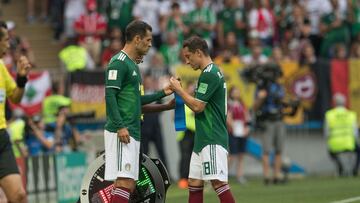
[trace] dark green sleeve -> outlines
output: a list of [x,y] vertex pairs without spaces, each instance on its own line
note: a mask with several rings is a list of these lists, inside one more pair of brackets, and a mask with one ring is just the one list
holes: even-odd
[[203,72],[200,76],[199,78],[197,90],[195,96],[195,98],[200,100],[204,102],[208,102],[208,101],[212,96],[215,91],[220,84],[219,81],[220,83],[219,77],[215,74],[211,72]]
[[116,96],[120,91],[119,89],[113,88],[107,88],[105,89],[105,93],[106,109],[107,119],[111,121],[110,123],[116,128],[119,129],[125,127],[126,127],[123,122],[123,120],[117,108],[113,108],[117,106],[118,106],[117,103]]
[[122,84],[125,79],[127,75],[128,70],[128,66],[122,61],[118,60],[115,60],[109,64],[105,72],[105,84],[106,88],[110,88],[121,89]]
[[148,104],[161,99],[162,98],[166,96],[164,91],[162,90],[160,91],[159,91],[153,94],[145,95],[141,96],[141,104],[143,105]]

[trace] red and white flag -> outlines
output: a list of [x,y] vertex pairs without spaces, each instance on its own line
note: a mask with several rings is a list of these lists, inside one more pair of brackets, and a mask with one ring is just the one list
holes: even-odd
[[50,75],[48,71],[42,71],[40,72],[31,72],[28,77],[28,81],[25,88],[25,92],[20,104],[16,105],[15,104],[11,104],[12,109],[17,108],[21,108],[25,113],[27,115],[31,116],[40,113],[42,109],[42,103],[45,97],[50,95],[51,93],[51,82]]

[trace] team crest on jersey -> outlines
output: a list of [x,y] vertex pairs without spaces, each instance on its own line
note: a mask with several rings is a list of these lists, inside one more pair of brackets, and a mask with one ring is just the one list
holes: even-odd
[[108,76],[108,80],[116,80],[117,78],[117,70],[110,70]]
[[208,86],[208,84],[204,83],[200,83],[200,84],[197,91],[199,93],[205,94],[207,90]]
[[134,69],[132,76],[137,76],[137,74],[135,70]]

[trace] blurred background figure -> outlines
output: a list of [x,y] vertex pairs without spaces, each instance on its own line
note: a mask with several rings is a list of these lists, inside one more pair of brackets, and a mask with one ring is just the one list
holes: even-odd
[[[32,116],[34,117],[27,118],[26,123],[25,131],[26,143],[28,147],[30,157],[29,161],[27,165],[32,167],[34,184],[34,189],[35,193],[39,192],[40,184],[39,186],[40,176],[44,176],[45,182],[45,188],[47,192],[49,189],[49,168],[50,162],[49,155],[52,155],[55,151],[55,138],[54,133],[45,130],[45,124],[43,118],[39,115]],[[41,164],[44,168],[44,174],[40,174],[39,168]],[[38,196],[35,197],[38,198]],[[39,201],[39,199],[36,200]]]
[[357,177],[359,168],[360,160],[360,150],[358,142],[358,129],[357,118],[356,114],[352,111],[346,108],[346,99],[344,95],[336,93],[333,98],[335,104],[334,108],[326,112],[325,120],[324,133],[327,140],[328,149],[330,157],[334,162],[337,168],[337,173],[339,176],[343,176],[347,175],[344,169],[345,167],[343,161],[345,161],[340,159],[340,155],[347,152],[355,154],[356,159],[354,164],[353,162],[352,175]]
[[235,33],[236,40],[238,43],[237,45],[241,46],[244,45],[245,41],[246,31],[245,33],[246,25],[246,15],[244,9],[239,6],[237,0],[225,0],[224,3],[224,8],[220,11],[218,12],[217,17],[217,36],[218,46],[222,48],[228,48],[225,44],[225,39],[228,33],[231,32]]
[[76,37],[76,34],[74,28],[74,23],[79,17],[85,13],[85,1],[83,0],[67,0],[65,1],[64,12],[64,34],[66,38],[71,38]]
[[57,114],[59,110],[60,107],[65,106],[69,106],[71,103],[71,99],[65,96],[64,97],[65,92],[65,88],[63,84],[60,82],[53,82],[52,87],[52,94],[44,99],[42,109],[42,114],[46,125],[47,124],[48,124],[56,122]]
[[17,108],[13,110],[12,117],[8,122],[8,132],[10,136],[10,140],[12,144],[13,151],[15,156],[16,162],[19,168],[20,174],[22,178],[24,188],[26,188],[26,173],[27,169],[26,164],[26,159],[27,159],[29,155],[27,146],[25,140],[25,133],[26,123],[24,119],[25,115],[23,111],[19,108]]
[[247,138],[250,132],[249,125],[250,119],[250,115],[247,109],[241,99],[240,94],[240,90],[235,87],[230,87],[229,93],[227,121],[229,136],[229,147],[230,151],[229,156],[229,169],[236,162],[236,178],[239,184],[245,184],[246,180],[243,173],[243,162],[244,156],[246,152]]
[[[282,102],[285,95],[285,91],[283,86],[279,82],[279,76],[273,79],[274,80],[258,86],[253,107],[254,113],[256,117],[256,125],[261,131],[262,151],[262,159],[264,182],[265,185],[269,185],[271,183],[278,184],[284,182],[281,171],[282,167],[282,154],[283,154],[286,132],[286,128],[285,124],[283,120],[283,115]],[[270,155],[272,151],[275,153],[274,164],[271,163]],[[271,177],[270,173],[272,167],[273,177]],[[281,67],[275,67],[279,69]]]
[[112,56],[113,56],[119,52],[123,48],[123,44],[121,40],[122,39],[115,38],[113,39],[111,39],[110,44],[109,46],[105,48],[102,54],[101,59],[101,65],[105,70],[107,66]]
[[[30,24],[35,22],[36,21],[36,17],[35,14],[37,13],[35,7],[36,9],[36,1],[34,0],[27,0],[27,20]],[[46,21],[48,17],[48,6],[49,0],[40,0],[41,6],[40,16],[39,17],[40,21]]]
[[[182,189],[187,189],[188,187],[188,180],[189,168],[191,157],[192,152],[194,144],[195,128],[195,114],[190,108],[185,105],[186,130],[183,132],[178,132],[177,135],[177,140],[179,144],[181,157],[180,159],[179,168],[180,178],[178,182],[178,187]],[[186,86],[186,90],[189,94],[194,95],[195,87],[195,83],[193,82],[189,82]]]
[[138,0],[134,6],[133,8],[133,12],[132,14],[136,20],[141,20],[147,23],[151,26],[152,26],[152,36],[153,34],[152,45],[157,49],[159,49],[162,43],[162,38],[161,40],[162,34],[160,28],[160,1],[156,0]]
[[77,18],[74,24],[75,31],[79,38],[79,44],[89,51],[89,53],[96,65],[100,65],[101,47],[101,38],[105,35],[107,27],[107,23],[104,16],[97,12],[97,5],[96,0],[86,0],[86,11],[84,14]]
[[258,34],[262,45],[266,45],[271,46],[273,43],[273,39],[275,31],[274,24],[275,26],[275,21],[273,11],[270,5],[270,1],[268,0],[256,0],[254,6],[250,11],[248,18],[248,24],[250,28],[250,31],[259,33]]
[[188,27],[189,31],[189,36],[196,35],[204,39],[207,43],[211,51],[212,47],[213,49],[213,44],[211,38],[211,33],[215,30],[216,20],[216,16],[214,11],[210,9],[206,4],[205,6],[205,0],[195,0],[195,9],[189,12],[185,18],[186,19],[185,23]]
[[86,69],[91,70],[95,69],[95,63],[88,51],[88,50],[83,47],[79,45],[76,38],[68,38],[64,44],[64,46],[60,51],[58,56],[60,60],[61,66],[66,73],[70,73],[72,72],[84,70]]
[[15,157],[16,158],[25,158],[29,155],[28,154],[27,148],[25,142],[25,129],[24,112],[20,109],[15,109],[13,112],[12,118],[8,123],[9,127],[8,128],[9,135],[13,145],[12,145]]
[[[143,115],[143,122],[141,128],[141,133],[142,135],[141,140],[141,144],[143,151],[144,155],[149,153],[149,148],[150,142],[154,144],[157,152],[160,159],[164,164],[166,167],[167,165],[167,158],[164,149],[164,144],[163,137],[161,129],[160,117],[160,113],[156,112],[157,113],[147,113]],[[145,94],[150,94],[156,91],[157,89],[157,81],[150,75],[145,75],[143,81]]]

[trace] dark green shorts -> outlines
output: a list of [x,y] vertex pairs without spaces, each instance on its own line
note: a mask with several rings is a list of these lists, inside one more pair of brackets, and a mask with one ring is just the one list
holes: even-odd
[[19,174],[18,166],[17,166],[14,154],[12,150],[12,146],[7,131],[4,129],[0,129],[0,179],[1,179],[6,176],[12,174]]

